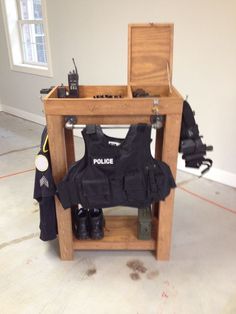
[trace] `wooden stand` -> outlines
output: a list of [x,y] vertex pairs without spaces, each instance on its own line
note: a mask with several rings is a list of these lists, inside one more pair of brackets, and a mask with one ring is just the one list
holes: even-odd
[[[163,160],[170,166],[173,175],[175,178],[178,151],[183,99],[176,89],[170,86],[170,73],[165,76],[169,83],[165,84],[154,81],[151,86],[147,79],[143,84],[132,81],[132,73],[137,73],[136,68],[139,69],[139,62],[135,55],[135,50],[140,39],[146,36],[146,31],[161,37],[161,41],[157,40],[158,49],[163,53],[159,46],[163,41],[163,26],[143,25],[137,25],[142,37],[139,37],[135,27],[134,38],[130,27],[129,32],[129,44],[134,46],[133,53],[129,52],[129,82],[129,86],[80,86],[80,98],[57,98],[57,87],[53,89],[44,101],[48,132],[53,176],[56,184],[62,179],[70,166],[75,160],[73,137],[73,132],[65,129],[65,116],[77,116],[77,124],[125,124],[150,123],[150,116],[156,113],[165,116],[164,128],[157,131],[156,158]],[[82,241],[74,238],[72,233],[71,212],[70,208],[65,211],[56,197],[56,210],[58,226],[58,235],[61,259],[66,260],[72,260],[74,250],[151,250],[155,251],[156,258],[160,260],[168,260],[170,255],[172,221],[174,198],[174,189],[164,201],[153,205],[154,218],[153,216],[154,231],[152,240],[137,240],[137,217],[123,216],[106,216],[106,222],[105,237],[101,240],[96,241],[90,240]],[[158,95],[148,98],[133,98],[133,91],[137,86],[149,91],[148,93]],[[93,96],[102,94],[122,95],[122,98],[112,99],[94,99]],[[164,30],[172,30],[173,25],[165,24]],[[143,45],[146,54],[147,44]],[[172,41],[172,35],[167,39]],[[169,62],[168,67],[173,63]]]

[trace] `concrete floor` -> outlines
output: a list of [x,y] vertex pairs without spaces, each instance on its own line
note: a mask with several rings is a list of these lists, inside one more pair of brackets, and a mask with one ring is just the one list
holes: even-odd
[[[41,242],[38,237],[39,212],[37,203],[32,199],[34,176],[34,157],[38,150],[35,146],[39,144],[42,126],[0,112],[0,119],[0,314],[60,313],[101,314],[111,313],[134,314],[236,314],[236,191],[232,188],[184,173],[178,173],[175,208],[174,215],[172,253],[170,262],[157,262],[151,252],[76,252],[73,262],[63,262],[59,259],[57,241]],[[126,264],[135,260],[146,268],[136,276],[131,276],[132,270]],[[210,199],[218,204],[210,203],[202,198]],[[81,145],[81,140],[77,139],[77,147]]]

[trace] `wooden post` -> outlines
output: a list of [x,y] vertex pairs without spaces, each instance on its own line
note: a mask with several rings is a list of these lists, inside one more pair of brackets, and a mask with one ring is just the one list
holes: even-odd
[[[163,128],[159,129],[156,130],[156,134],[155,149],[155,159],[160,160],[162,159],[162,155],[163,137],[165,124],[164,126],[163,124]],[[154,217],[158,219],[159,213],[159,202],[155,202],[153,205],[153,211]]]
[[67,162],[67,166],[69,169],[69,166],[75,162],[75,157],[74,142],[73,131],[71,130],[66,129],[64,130],[65,134],[65,142],[66,148]]
[[[157,230],[157,247],[156,258],[159,260],[168,260],[170,256],[171,240],[172,223],[174,200],[174,191],[172,188],[171,192],[167,198],[159,203],[158,227]],[[171,115],[166,115],[166,119],[163,138],[162,156],[162,160],[169,165],[173,175],[175,179],[176,177],[177,161],[181,121],[181,114],[173,114]]]
[[[67,157],[65,141],[64,124],[64,116],[48,115],[46,116],[47,122],[47,126],[49,138],[49,145],[52,168],[52,171],[55,183],[58,183],[62,179],[66,172],[67,168]],[[66,260],[73,260],[73,240],[72,233],[71,212],[70,208],[65,211],[58,199],[55,196],[56,210],[58,229],[58,235],[61,259]]]

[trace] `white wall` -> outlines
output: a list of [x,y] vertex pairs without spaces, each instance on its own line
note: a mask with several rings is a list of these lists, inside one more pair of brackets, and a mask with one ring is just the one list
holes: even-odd
[[188,94],[190,103],[196,112],[196,119],[207,143],[214,145],[214,152],[210,154],[214,161],[214,167],[236,175],[236,142],[234,138],[236,134],[236,77],[236,0],[204,0],[191,1],[183,0],[176,1],[170,0],[106,0],[97,1],[93,0],[51,0],[47,2],[48,19],[54,76],[50,79],[32,75],[14,72],[10,70],[5,37],[1,14],[0,29],[0,97],[3,104],[37,114],[42,114],[42,105],[39,99],[39,89],[45,87],[62,82],[66,83],[67,73],[72,67],[71,57],[74,56],[78,64],[81,84],[126,84],[127,79],[127,24],[132,23],[159,22],[175,22],[173,79],[173,83],[183,95]]

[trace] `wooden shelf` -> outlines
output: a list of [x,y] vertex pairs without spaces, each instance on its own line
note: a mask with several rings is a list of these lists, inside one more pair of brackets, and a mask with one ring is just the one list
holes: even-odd
[[75,250],[156,250],[156,242],[154,239],[146,240],[138,240],[137,235],[137,216],[105,216],[106,225],[105,230],[105,237],[101,240],[81,240],[73,239],[73,246]]

